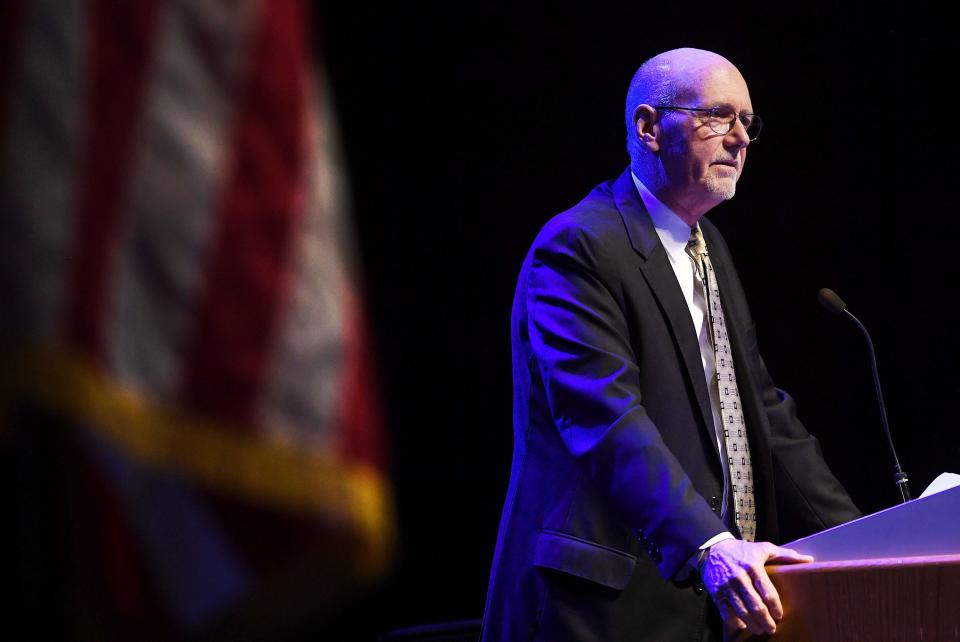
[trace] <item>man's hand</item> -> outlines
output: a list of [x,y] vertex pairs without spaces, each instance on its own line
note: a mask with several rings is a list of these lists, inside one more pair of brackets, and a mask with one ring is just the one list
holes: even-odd
[[726,539],[712,546],[700,566],[703,581],[718,607],[724,621],[730,628],[741,629],[748,628],[754,635],[773,634],[776,630],[776,624],[784,615],[779,596],[764,569],[765,562],[801,563],[814,561],[812,557],[800,554],[790,549],[778,547],[768,542],[751,542],[735,539]]

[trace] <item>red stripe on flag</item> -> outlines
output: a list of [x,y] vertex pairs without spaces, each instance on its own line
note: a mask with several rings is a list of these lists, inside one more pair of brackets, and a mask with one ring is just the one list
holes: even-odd
[[344,327],[345,369],[340,391],[338,413],[338,452],[348,460],[366,463],[381,471],[385,471],[386,465],[384,434],[377,381],[370,335],[361,297],[353,292],[343,304],[346,311]]
[[306,103],[306,47],[302,9],[297,0],[261,0],[251,54],[250,74],[239,100],[232,138],[232,152],[210,258],[198,310],[197,326],[188,349],[182,388],[186,406],[225,420],[252,423],[254,405],[260,389],[291,270],[292,231],[302,209]]
[[88,40],[89,66],[84,146],[80,160],[70,286],[67,296],[66,330],[69,341],[89,357],[99,361],[103,356],[105,315],[122,198],[127,188],[136,126],[143,112],[142,105],[147,67],[150,61],[161,0],[126,2],[122,0],[95,0],[90,3]]

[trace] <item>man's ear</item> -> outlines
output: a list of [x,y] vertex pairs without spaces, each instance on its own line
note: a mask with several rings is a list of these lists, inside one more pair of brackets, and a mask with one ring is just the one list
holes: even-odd
[[651,152],[656,153],[659,151],[659,139],[660,127],[656,117],[657,113],[655,109],[647,104],[644,103],[637,106],[634,111],[633,116],[634,128],[637,139],[640,144],[647,147]]

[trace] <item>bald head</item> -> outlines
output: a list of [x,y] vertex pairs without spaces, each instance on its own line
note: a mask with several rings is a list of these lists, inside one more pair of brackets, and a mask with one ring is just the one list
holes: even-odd
[[704,79],[714,73],[725,72],[740,76],[739,72],[730,61],[716,53],[704,50],[691,48],[680,48],[658,54],[640,65],[631,82],[626,99],[625,120],[627,132],[628,151],[633,159],[637,149],[635,129],[637,106],[642,104],[655,105],[663,104],[674,105],[681,104],[697,91]]

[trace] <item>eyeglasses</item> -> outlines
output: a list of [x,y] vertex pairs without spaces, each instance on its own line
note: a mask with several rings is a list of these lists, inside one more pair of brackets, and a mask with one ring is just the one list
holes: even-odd
[[718,134],[725,135],[733,129],[735,120],[739,120],[743,126],[750,141],[756,140],[762,128],[762,120],[758,115],[744,112],[738,113],[730,107],[724,106],[709,108],[698,108],[664,105],[654,105],[655,109],[667,111],[678,110],[705,113],[705,120],[712,131]]

